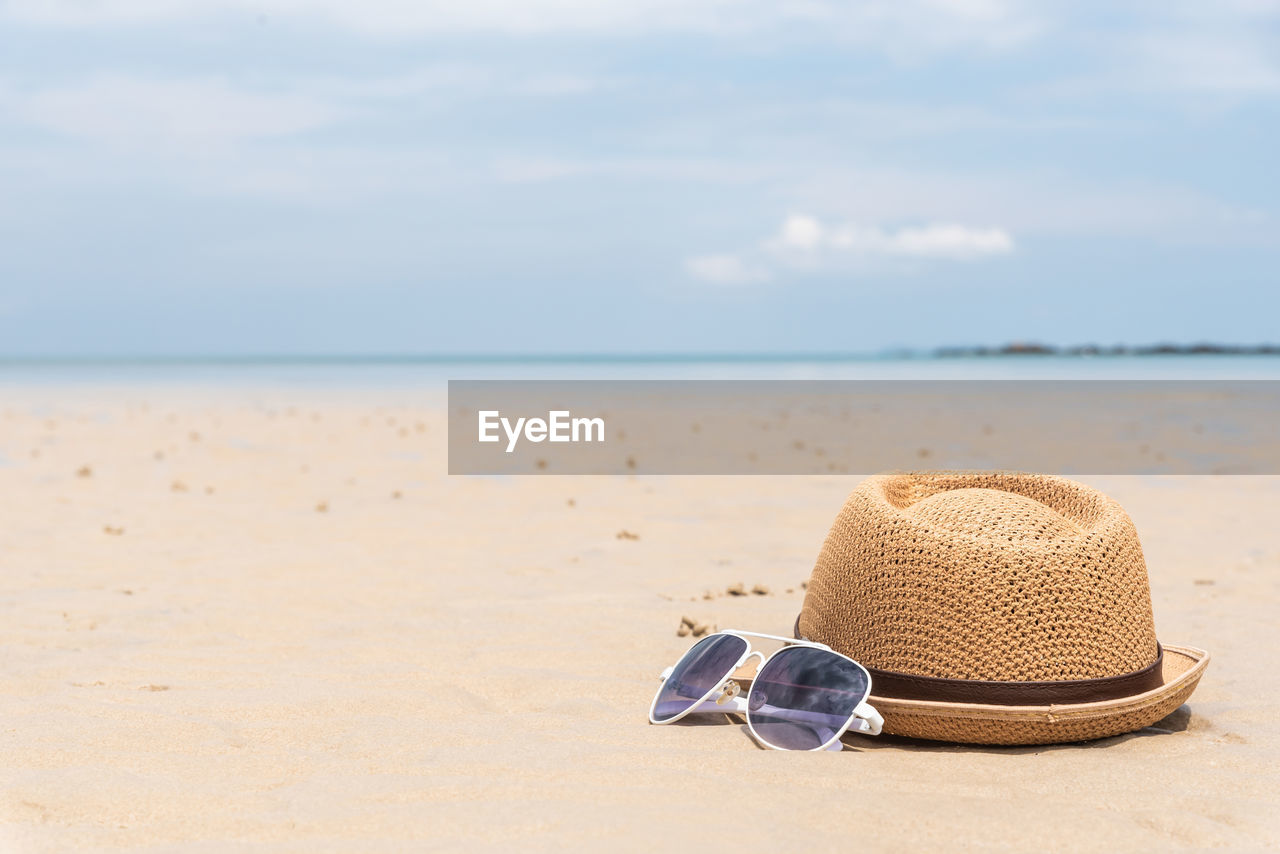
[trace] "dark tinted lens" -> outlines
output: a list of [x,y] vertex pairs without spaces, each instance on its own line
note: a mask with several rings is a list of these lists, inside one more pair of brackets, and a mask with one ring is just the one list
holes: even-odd
[[747,649],[747,642],[740,637],[724,634],[715,634],[701,640],[682,657],[662,686],[656,699],[652,717],[659,722],[668,720],[685,711],[694,703],[701,699],[729,674]]
[[773,746],[793,750],[812,750],[831,740],[851,717],[856,706],[865,699],[868,691],[868,679],[864,671],[854,663],[826,650],[804,647],[789,647],[775,654],[761,670],[753,682],[749,696],[748,720],[759,737]]

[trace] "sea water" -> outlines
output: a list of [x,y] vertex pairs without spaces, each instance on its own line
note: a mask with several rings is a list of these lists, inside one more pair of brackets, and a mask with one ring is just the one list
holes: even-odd
[[438,392],[449,379],[613,379],[928,380],[1069,379],[1094,380],[1149,380],[1280,379],[1280,356],[1248,355],[1152,355],[1086,356],[1018,355],[945,357],[856,355],[674,355],[522,356],[498,355],[331,357],[214,357],[170,359],[0,359],[0,387],[42,385],[291,387],[296,388],[423,388]]

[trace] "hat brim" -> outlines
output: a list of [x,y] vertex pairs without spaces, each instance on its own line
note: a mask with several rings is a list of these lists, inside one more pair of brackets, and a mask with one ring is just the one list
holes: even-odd
[[1094,740],[1137,730],[1161,720],[1183,704],[1192,694],[1211,657],[1206,651],[1191,647],[1164,644],[1160,686],[1140,694],[1104,701],[1070,705],[1030,706],[1005,706],[896,699],[877,695],[873,683],[870,701],[885,718],[883,732],[895,735],[941,741],[995,745],[1043,744]]

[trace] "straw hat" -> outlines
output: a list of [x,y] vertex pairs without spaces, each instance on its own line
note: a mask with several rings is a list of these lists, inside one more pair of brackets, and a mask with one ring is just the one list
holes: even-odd
[[1089,487],[1060,477],[1012,473],[911,473],[875,476],[862,482],[848,498],[820,552],[796,627],[797,636],[824,643],[862,663],[872,673],[872,702],[885,718],[884,732],[926,739],[991,744],[1033,744],[1089,740],[1137,730],[1167,716],[1190,697],[1210,659],[1203,650],[1157,642],[1145,564],[1135,526],[1118,502]]

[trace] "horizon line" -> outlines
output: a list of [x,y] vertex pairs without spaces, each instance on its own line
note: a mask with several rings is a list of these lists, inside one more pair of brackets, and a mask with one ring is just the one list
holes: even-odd
[[1280,355],[1280,344],[1218,344],[1076,345],[1061,347],[1052,345],[1012,343],[995,346],[943,346],[931,348],[892,348],[876,351],[799,351],[765,352],[737,351],[478,353],[453,352],[323,353],[277,353],[93,354],[0,354],[0,368],[11,366],[172,365],[253,365],[257,364],[296,365],[331,364],[366,365],[409,364],[603,363],[752,362],[820,362],[902,360],[942,360],[960,358],[1024,358],[1028,357],[1117,358],[1186,356]]

